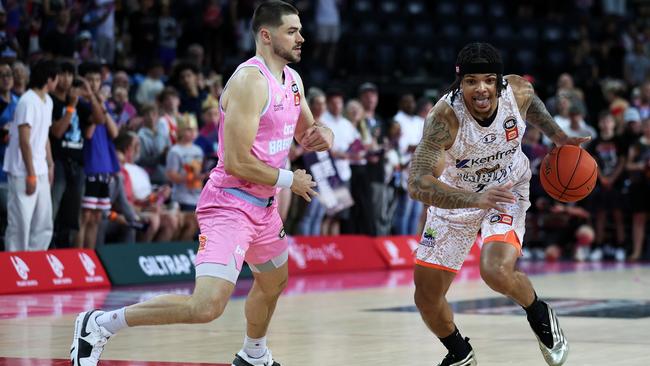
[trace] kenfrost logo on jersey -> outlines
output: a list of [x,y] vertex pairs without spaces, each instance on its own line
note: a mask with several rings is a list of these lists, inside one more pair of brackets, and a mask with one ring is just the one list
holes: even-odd
[[456,168],[461,169],[470,168],[476,165],[485,164],[497,160],[499,160],[507,156],[514,154],[517,150],[518,146],[516,146],[510,149],[499,151],[492,155],[485,157],[479,158],[457,159],[456,162]]
[[16,285],[19,287],[29,287],[38,286],[38,281],[33,279],[28,279],[30,270],[28,266],[20,257],[16,256],[10,256],[10,259],[17,273],[21,280],[16,281]]

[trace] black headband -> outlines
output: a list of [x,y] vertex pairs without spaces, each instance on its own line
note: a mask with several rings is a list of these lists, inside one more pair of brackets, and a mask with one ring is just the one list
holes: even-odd
[[456,65],[456,74],[461,77],[467,74],[492,74],[490,73],[499,74],[503,74],[503,64],[499,62],[492,62],[488,63],[482,62],[484,63],[472,63],[460,64]]

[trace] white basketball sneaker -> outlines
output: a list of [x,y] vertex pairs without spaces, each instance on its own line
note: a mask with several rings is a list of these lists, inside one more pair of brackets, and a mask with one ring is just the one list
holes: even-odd
[[78,315],[75,322],[75,327],[73,340],[70,352],[71,366],[96,366],[107,341],[113,334],[96,323],[96,318],[105,312],[95,310],[87,312],[83,312]]
[[232,366],[280,366],[280,364],[274,361],[271,352],[268,348],[264,356],[260,358],[253,358],[248,356],[244,350],[240,350],[236,355],[232,363]]

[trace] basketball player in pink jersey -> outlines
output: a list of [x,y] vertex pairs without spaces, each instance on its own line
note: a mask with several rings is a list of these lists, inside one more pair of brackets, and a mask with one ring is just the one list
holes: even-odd
[[254,282],[245,304],[247,326],[244,347],[236,354],[232,366],[262,365],[278,366],[266,344],[266,332],[278,298],[287,283],[287,267],[288,249],[284,231],[273,197],[282,188],[288,188],[309,202],[316,195],[312,178],[303,169],[293,172],[283,169],[291,143],[294,138],[308,151],[326,151],[332,146],[333,133],[325,127],[315,123],[304,97],[303,83],[297,73],[285,65],[300,61],[303,38],[300,33],[302,28],[297,9],[283,1],[271,0],[258,6],[253,16],[253,29],[256,39],[256,56],[240,65],[228,82],[221,97],[221,121],[219,129],[219,161],[202,192],[196,211],[200,229],[199,246],[196,261],[196,285],[192,295],[163,295],[144,302],[113,311],[89,311],[80,314],[76,320],[71,356],[73,366],[96,366],[107,339],[119,330],[131,326],[210,322],[221,315],[232,293],[244,260],[250,265],[254,275]]
[[415,272],[415,302],[425,323],[449,351],[439,366],[466,366],[477,365],[476,357],[468,339],[462,337],[453,320],[453,312],[444,297],[480,231],[483,238],[479,271],[483,279],[492,289],[509,297],[523,307],[548,365],[559,366],[565,362],[569,348],[554,311],[544,302],[538,299],[531,283],[525,274],[515,268],[523,240],[526,210],[529,206],[529,181],[531,176],[528,160],[521,150],[521,142],[527,122],[539,129],[558,145],[568,144],[579,145],[589,138],[570,138],[558,127],[529,82],[516,75],[503,76],[503,66],[499,52],[491,45],[484,43],[472,43],[461,49],[456,62],[456,80],[427,116],[423,137],[413,156],[408,187],[411,197],[430,206],[422,238],[417,250]]

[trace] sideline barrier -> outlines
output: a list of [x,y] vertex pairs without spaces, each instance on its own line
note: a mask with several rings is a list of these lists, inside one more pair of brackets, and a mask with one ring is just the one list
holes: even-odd
[[30,252],[0,252],[0,293],[12,293],[31,292],[67,289],[106,287],[110,286],[108,278],[94,251],[90,250],[70,249],[59,249],[57,250]]
[[[194,261],[196,254],[198,243],[192,242],[167,242],[161,243],[107,244],[96,249],[98,256],[106,269],[112,285],[128,285],[152,283],[161,283],[181,281],[193,281],[195,277]],[[253,277],[246,265],[239,278]]]

